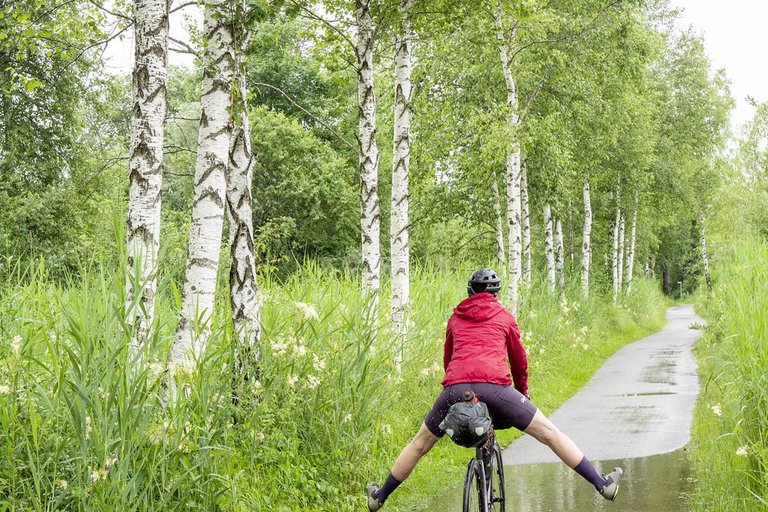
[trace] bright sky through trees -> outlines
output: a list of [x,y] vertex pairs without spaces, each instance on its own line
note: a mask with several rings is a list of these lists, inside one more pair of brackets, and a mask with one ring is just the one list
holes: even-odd
[[[731,83],[732,95],[738,101],[731,120],[734,128],[752,118],[754,110],[745,99],[750,96],[760,101],[768,101],[768,68],[763,63],[763,52],[768,46],[768,2],[760,0],[731,0],[726,6],[719,0],[672,0],[672,5],[683,10],[681,28],[692,26],[696,32],[704,34],[707,51],[716,69],[724,68]],[[111,42],[106,54],[109,59],[108,69],[115,73],[129,73],[133,65],[132,51],[133,39],[131,33],[122,39]],[[171,15],[171,36],[188,42],[189,36],[185,27],[190,23],[201,23],[201,10],[193,5]],[[194,58],[190,55],[169,52],[169,64],[191,67]]]
[[706,48],[714,68],[724,68],[731,83],[732,94],[737,103],[731,119],[734,126],[742,124],[752,118],[755,109],[746,102],[747,95],[764,102],[768,100],[768,69],[764,64],[764,52],[768,45],[768,2],[761,0],[732,0],[726,3],[719,0],[672,0],[672,5],[685,10],[682,14],[683,23],[693,25],[695,32],[704,33]]

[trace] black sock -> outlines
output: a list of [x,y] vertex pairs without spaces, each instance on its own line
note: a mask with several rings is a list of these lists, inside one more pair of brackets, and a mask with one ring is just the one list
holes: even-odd
[[373,496],[383,504],[389,496],[402,482],[396,479],[390,471],[383,485]]
[[599,474],[585,456],[578,465],[574,469],[576,472],[588,481],[593,484],[598,491],[606,485],[607,481]]

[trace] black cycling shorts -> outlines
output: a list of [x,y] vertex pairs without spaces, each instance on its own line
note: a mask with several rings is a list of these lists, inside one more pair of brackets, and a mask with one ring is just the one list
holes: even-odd
[[493,423],[494,429],[499,430],[515,427],[523,432],[530,424],[537,410],[535,406],[518,391],[514,387],[488,383],[462,383],[446,386],[436,399],[431,409],[426,416],[424,422],[428,429],[439,438],[446,434],[438,426],[446,416],[451,405],[463,400],[465,390],[471,390],[477,395],[478,400],[487,404]]

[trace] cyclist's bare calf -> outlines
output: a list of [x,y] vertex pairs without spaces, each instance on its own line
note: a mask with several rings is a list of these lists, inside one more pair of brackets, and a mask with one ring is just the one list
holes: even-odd
[[524,432],[530,435],[547,446],[566,464],[573,469],[583,460],[584,454],[572,440],[568,436],[563,434],[539,409],[535,414],[531,422]]
[[394,477],[401,482],[405,480],[410,474],[420,459],[429,452],[439,439],[423,423],[420,429],[408,445],[402,451],[395,462],[391,472]]

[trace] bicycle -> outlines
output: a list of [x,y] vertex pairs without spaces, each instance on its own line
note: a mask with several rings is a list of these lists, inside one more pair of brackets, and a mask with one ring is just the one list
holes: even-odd
[[[468,463],[464,481],[463,496],[463,512],[506,512],[503,462],[501,449],[497,442],[490,417],[481,417],[488,424],[488,429],[483,428],[483,434],[472,434],[468,424],[461,425],[460,429],[467,431],[472,435],[478,435],[479,442],[469,442],[465,439],[457,439],[461,436],[449,435],[460,446],[469,447],[473,445],[476,451],[474,456]],[[467,390],[464,394],[464,403],[482,404],[487,415],[487,408],[483,403],[479,402],[474,392]]]

